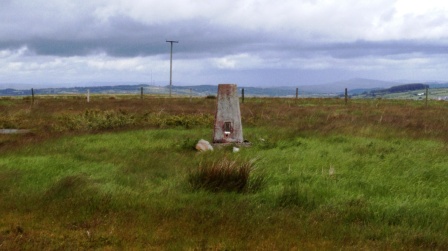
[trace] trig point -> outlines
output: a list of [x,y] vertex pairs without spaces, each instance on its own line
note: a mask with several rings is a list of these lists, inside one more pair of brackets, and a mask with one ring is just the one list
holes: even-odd
[[215,117],[214,130],[214,134],[213,143],[243,143],[243,136],[240,110],[239,101],[236,84],[218,84],[217,105],[217,109]]

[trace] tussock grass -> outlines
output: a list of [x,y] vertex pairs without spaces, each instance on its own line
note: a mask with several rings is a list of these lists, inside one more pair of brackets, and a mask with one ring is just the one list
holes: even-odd
[[189,174],[188,180],[193,189],[202,189],[214,192],[236,192],[240,193],[252,190],[259,189],[262,185],[265,179],[260,175],[254,178],[251,177],[251,173],[254,168],[254,161],[247,161],[233,160],[226,156],[225,157],[213,160],[208,160],[200,163],[198,169]]

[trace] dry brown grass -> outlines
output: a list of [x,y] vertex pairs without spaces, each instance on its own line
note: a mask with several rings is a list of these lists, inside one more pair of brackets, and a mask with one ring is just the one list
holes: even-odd
[[[187,121],[190,116],[204,115],[209,121],[198,126],[208,126],[212,122],[216,107],[216,100],[204,98],[172,98],[147,97],[142,100],[136,96],[109,96],[105,95],[93,97],[91,102],[87,103],[84,98],[76,96],[38,97],[33,105],[29,98],[0,98],[0,128],[24,128],[33,130],[25,136],[9,135],[0,135],[0,150],[45,139],[57,137],[68,133],[77,134],[115,130],[120,130],[165,127],[184,126],[183,122],[172,121],[174,116],[182,115]],[[431,101],[429,107],[425,106],[423,102],[408,100],[353,100],[346,106],[343,99],[290,99],[268,98],[246,98],[245,103],[241,104],[242,119],[245,126],[260,126],[285,130],[292,133],[318,132],[325,135],[330,133],[359,134],[366,136],[393,137],[400,136],[419,138],[429,138],[448,141],[448,133],[446,129],[448,125],[448,103],[441,101]],[[70,120],[87,112],[85,111],[97,111],[106,113],[112,111],[119,112],[122,119],[132,118],[132,122],[120,123],[102,128],[85,129],[67,128],[64,121]],[[158,122],[153,119],[167,120],[172,122]],[[287,137],[288,133],[282,134]],[[152,120],[147,118],[151,116]]]
[[[61,96],[59,97],[42,97],[36,98],[34,105],[29,98],[0,98],[0,128],[20,128],[31,129],[31,133],[24,135],[0,135],[0,150],[5,150],[29,143],[36,142],[69,134],[74,135],[94,132],[149,128],[182,126],[186,127],[204,123],[211,123],[214,113],[215,101],[206,99],[193,99],[190,103],[189,99],[179,98],[168,99],[164,98],[146,98],[142,100],[133,96],[114,97],[110,96],[99,96],[92,99],[88,104],[85,99],[75,96]],[[78,119],[88,120],[92,124],[76,126]],[[101,125],[93,128],[86,128],[96,123]],[[113,121],[112,125],[107,125],[107,121]],[[96,118],[86,116],[97,114]],[[124,120],[124,123],[116,120]],[[91,121],[97,119],[102,121]]]

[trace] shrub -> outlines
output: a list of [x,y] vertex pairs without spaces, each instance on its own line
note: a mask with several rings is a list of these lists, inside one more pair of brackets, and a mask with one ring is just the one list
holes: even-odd
[[190,174],[188,180],[193,189],[202,189],[214,192],[245,192],[254,189],[260,189],[264,181],[263,176],[259,176],[253,177],[252,181],[250,180],[251,176],[251,172],[254,168],[253,161],[244,161],[230,160],[227,156],[218,161],[207,161],[204,163],[200,163],[199,168]]

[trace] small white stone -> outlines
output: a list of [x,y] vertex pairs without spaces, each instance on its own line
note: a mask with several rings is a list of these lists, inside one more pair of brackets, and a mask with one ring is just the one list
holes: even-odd
[[201,139],[201,141],[200,139],[196,145],[196,149],[199,151],[209,151],[207,150],[213,151],[213,147],[212,146],[208,141]]
[[235,147],[233,147],[233,152],[236,153],[234,152],[238,152],[241,150],[239,148]]

